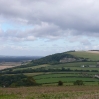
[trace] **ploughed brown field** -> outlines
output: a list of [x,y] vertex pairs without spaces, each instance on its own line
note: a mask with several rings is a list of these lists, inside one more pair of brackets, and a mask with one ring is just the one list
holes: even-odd
[[99,86],[38,86],[36,87],[28,87],[12,88],[0,88],[0,99],[99,99]]

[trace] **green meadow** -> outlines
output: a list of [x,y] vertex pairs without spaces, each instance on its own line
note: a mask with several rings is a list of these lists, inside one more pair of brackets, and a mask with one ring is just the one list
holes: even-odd
[[99,61],[99,52],[98,54],[96,53],[91,53],[87,51],[77,51],[75,52],[67,52],[70,54],[78,57],[89,58],[89,60],[95,61]]

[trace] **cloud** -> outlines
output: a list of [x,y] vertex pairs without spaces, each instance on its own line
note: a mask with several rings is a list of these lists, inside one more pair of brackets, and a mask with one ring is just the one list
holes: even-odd
[[88,39],[84,39],[80,42],[84,45],[88,45],[87,46],[91,45],[91,43]]
[[[98,7],[99,1],[97,0],[14,0],[8,0],[10,1],[4,0],[0,0],[0,41],[5,42],[21,42],[36,41],[39,39],[46,39],[49,41],[63,39],[65,38],[66,42],[70,42],[68,44],[66,43],[68,45],[68,49],[77,48],[79,49],[79,47],[76,47],[81,45],[74,45],[74,47],[70,46],[69,44],[75,43],[78,44],[77,42],[79,42],[82,46],[83,44],[83,48],[88,49],[92,47],[95,48],[99,48],[95,46],[99,46],[96,44],[96,45],[91,42],[90,38],[93,38],[93,40],[97,39],[95,42],[99,39],[99,5]],[[8,24],[12,27],[4,29],[2,25],[3,24]],[[86,38],[86,39],[83,38],[87,37]]]
[[[50,38],[58,38],[65,34],[66,36],[70,31],[71,35],[82,35],[99,37],[99,22],[98,17],[99,19],[99,12],[98,14],[99,6],[98,8],[99,1],[97,0],[75,0],[76,1],[72,0],[50,0],[17,0],[15,1],[11,0],[7,1],[5,0],[1,0],[0,3],[0,16],[4,18],[4,19],[13,23],[14,24],[20,24],[27,25],[31,25],[33,28],[29,30],[25,30],[28,32],[33,32],[28,35],[33,37],[31,38],[39,37]],[[19,31],[21,35],[21,32],[23,35],[23,31]],[[12,33],[8,34],[12,36]],[[24,39],[28,40],[27,38]],[[14,30],[10,31],[11,32],[13,31]],[[7,34],[10,32],[6,33]],[[26,33],[25,31],[24,34]],[[30,39],[32,40],[34,39]],[[16,32],[15,33],[16,35]],[[23,40],[23,37],[22,38]]]

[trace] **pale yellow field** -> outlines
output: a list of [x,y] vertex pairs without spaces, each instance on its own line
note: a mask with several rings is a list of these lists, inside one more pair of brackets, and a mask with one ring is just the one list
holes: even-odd
[[0,70],[7,69],[5,68],[10,68],[18,66],[22,65],[21,64],[21,62],[4,62],[0,63]]
[[92,53],[99,54],[99,51],[87,51],[85,52]]

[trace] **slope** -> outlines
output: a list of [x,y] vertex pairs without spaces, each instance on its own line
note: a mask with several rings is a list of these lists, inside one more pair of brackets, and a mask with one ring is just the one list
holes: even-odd
[[69,52],[67,53],[76,57],[81,57],[89,59],[91,61],[99,61],[99,52],[96,53],[96,51],[78,51],[74,52]]

